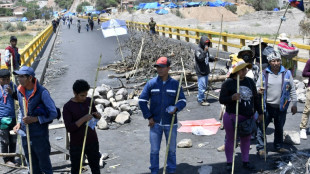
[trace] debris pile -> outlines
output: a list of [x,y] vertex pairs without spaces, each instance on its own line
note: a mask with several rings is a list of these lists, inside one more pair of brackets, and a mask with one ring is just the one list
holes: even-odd
[[295,153],[279,156],[274,156],[274,161],[277,168],[275,171],[276,172],[282,174],[304,173],[308,173],[309,171],[309,160],[310,156],[309,152],[305,151],[298,151]]
[[[116,89],[104,84],[95,88],[94,95],[94,103],[97,110],[103,117],[97,122],[98,129],[104,130],[109,128],[111,125],[115,127],[115,123],[122,125],[130,122],[130,116],[138,112],[138,98],[134,96],[136,96],[135,90],[132,90],[132,92],[128,93],[128,90],[125,88]],[[88,96],[92,96],[93,89],[88,90]]]
[[305,103],[306,99],[306,87],[308,83],[308,80],[306,80],[302,81],[302,82],[298,80],[294,80],[296,91],[297,96],[297,100],[302,103]]

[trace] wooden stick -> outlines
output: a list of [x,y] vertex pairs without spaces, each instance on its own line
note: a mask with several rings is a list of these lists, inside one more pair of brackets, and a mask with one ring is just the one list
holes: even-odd
[[[122,60],[125,61],[121,47],[121,46],[117,33],[116,36],[120,50],[121,56],[122,56]],[[114,30],[116,34],[115,26],[114,29]]]
[[[94,90],[93,88],[92,95],[89,109],[89,113],[87,114],[91,114],[93,101],[94,97],[95,88],[97,83],[98,74],[101,61],[102,57],[102,55],[101,53],[97,68],[96,73],[94,85]],[[81,156],[80,165],[79,174],[83,173],[82,172],[82,168],[84,153],[86,141],[88,129],[88,125],[89,121],[87,121],[86,126],[84,138],[83,143]]]
[[12,168],[19,169],[27,169],[27,167],[22,166],[20,167],[6,164],[2,163],[0,163],[0,165]]
[[[221,22],[221,29],[219,39],[218,49],[216,54],[216,58],[220,56],[217,55],[219,54],[219,50],[221,42],[222,34],[222,29],[223,19],[223,15],[222,13]],[[216,62],[215,60],[213,69],[211,73],[212,73],[211,80],[212,82],[214,74],[214,73],[216,66],[217,60]],[[208,98],[208,94],[209,94],[210,89],[209,87],[207,91],[206,100]],[[210,82],[210,86],[213,86],[211,84]]]
[[[236,113],[235,126],[234,139],[233,154],[232,170],[232,174],[234,174],[234,169],[235,159],[235,155],[236,151],[235,153],[236,145],[237,135],[238,121],[239,105],[239,100],[237,100],[236,103]],[[239,93],[240,78],[238,73],[237,78],[237,93]]]
[[[263,129],[264,143],[265,159],[265,163],[266,161],[267,156],[266,147],[266,140],[265,125],[264,110],[264,98],[263,100],[264,94],[262,94],[261,98],[261,102],[263,114]],[[261,37],[259,41],[259,45],[260,61],[260,75],[261,87],[263,87],[262,72],[263,71],[262,68],[262,54],[261,47],[262,49],[261,44]]]
[[[32,161],[31,148],[30,139],[29,126],[30,125],[26,124],[26,128],[27,142],[28,149],[29,159],[29,164],[30,174],[33,174]],[[23,98],[23,103],[24,113],[24,117],[27,116],[28,111],[25,98]]]
[[[137,70],[138,69],[141,58],[143,48],[144,42],[144,37],[142,37],[141,46],[138,54],[136,60],[134,67],[134,69]],[[136,71],[135,71],[133,75],[132,77],[134,77],[136,73]]]
[[[278,28],[277,32],[275,36],[275,39],[273,45],[273,49],[276,43],[277,38],[279,33],[279,31],[281,27],[283,21],[281,18],[280,24]],[[285,16],[290,5],[290,3],[288,3],[285,11],[282,18],[285,18]]]
[[[181,56],[181,61],[184,74],[185,84],[187,88],[188,85],[187,84],[187,80],[184,66],[183,59]],[[190,97],[190,93],[188,88],[187,91],[187,92]]]
[[[163,174],[167,173],[166,172],[166,168],[168,155],[170,144],[171,136],[173,128],[175,117],[176,114],[173,114],[170,127],[169,135],[167,144],[166,149],[165,159],[164,164]],[[183,77],[183,73],[182,73],[180,78],[179,85],[176,98],[175,101],[175,105],[178,102],[179,96],[181,90],[181,86]]]

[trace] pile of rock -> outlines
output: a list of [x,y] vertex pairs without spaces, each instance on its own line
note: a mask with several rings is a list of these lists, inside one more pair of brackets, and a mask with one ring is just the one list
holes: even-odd
[[306,87],[308,83],[308,80],[306,80],[302,81],[302,82],[298,80],[294,80],[296,90],[297,96],[297,100],[302,103],[305,103],[306,99]]
[[[115,122],[122,125],[122,124],[129,123],[130,121],[130,116],[138,112],[138,97],[133,93],[129,93],[128,95],[128,91],[126,88],[122,88],[118,90],[115,90],[109,86],[104,84],[102,84],[102,85],[95,88],[94,95],[94,100],[95,106],[97,110],[102,116],[102,118],[98,121],[97,125],[98,129],[104,130],[109,128],[109,124],[111,124]],[[92,96],[93,89],[88,90],[88,96]]]

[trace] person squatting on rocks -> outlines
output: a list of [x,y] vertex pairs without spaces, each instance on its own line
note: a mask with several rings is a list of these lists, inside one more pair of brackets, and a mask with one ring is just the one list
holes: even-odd
[[[0,91],[1,89],[0,98],[0,131],[1,153],[15,153],[16,149],[16,142],[17,136],[15,135],[10,135],[10,132],[16,124],[16,120],[15,109],[14,100],[17,100],[17,96],[16,93],[17,89],[15,85],[10,81],[10,74],[9,70],[5,69],[1,69],[0,72]],[[13,165],[18,165],[15,160],[14,157],[3,157],[3,160],[5,164],[15,166]],[[15,90],[12,89],[14,88]]]
[[[92,109],[91,107],[92,114],[88,114],[91,100],[91,98],[87,97],[87,93],[90,88],[89,84],[84,80],[76,80],[73,85],[73,89],[74,97],[69,100],[63,107],[63,117],[66,129],[70,134],[70,149],[71,171],[72,174],[78,174],[79,172],[80,164],[82,149],[86,127],[85,123],[93,118],[100,119],[101,117],[100,113],[98,113],[93,102]],[[97,135],[96,131],[89,126],[88,128],[86,141],[85,148],[85,153],[87,157],[92,174],[100,174],[100,170],[99,161],[101,156],[99,150],[99,144]]]
[[[49,134],[48,125],[58,116],[57,110],[55,104],[50,95],[48,91],[42,86],[39,83],[35,76],[34,70],[31,67],[23,66],[17,71],[14,71],[14,75],[17,75],[17,78],[20,84],[18,88],[17,94],[20,108],[18,118],[17,124],[14,128],[14,132],[18,132],[22,138],[22,144],[28,164],[29,166],[29,156],[27,143],[26,130],[26,125],[29,125],[29,130],[31,146],[32,164],[32,169],[34,174],[42,173],[49,174],[53,174],[50,158],[51,147],[49,141]],[[24,115],[24,109],[23,100],[25,100],[25,107],[27,107],[27,115]]]
[[307,61],[303,71],[302,74],[303,77],[308,77],[308,84],[306,90],[306,99],[304,108],[301,120],[300,127],[300,138],[303,139],[307,139],[307,131],[306,131],[308,123],[310,111],[310,59],[307,60],[309,61]]
[[18,70],[18,69],[20,66],[21,62],[20,58],[20,54],[18,52],[18,47],[16,47],[17,43],[17,38],[15,36],[11,36],[10,39],[10,46],[6,47],[4,56],[4,60],[8,70],[12,69],[11,68],[11,59],[13,59],[13,66],[14,70]]
[[[186,99],[183,92],[181,87],[178,100],[176,104],[175,103],[176,98],[178,90],[179,82],[171,78],[168,73],[170,69],[170,61],[165,57],[160,57],[156,62],[155,66],[157,70],[158,76],[148,81],[143,90],[139,98],[139,105],[142,112],[144,118],[149,120],[150,134],[150,142],[151,146],[150,157],[150,162],[151,166],[149,168],[152,174],[157,174],[159,170],[159,155],[161,142],[163,133],[165,134],[166,142],[168,141],[170,126],[172,120],[172,116],[183,109],[186,105]],[[167,162],[167,173],[176,173],[176,148],[177,126],[178,122],[177,120],[177,116],[175,116],[174,124],[173,126]],[[148,109],[148,103],[150,100],[150,106]]]
[[[259,118],[262,119],[262,113],[263,113],[261,105],[254,81],[250,78],[246,76],[248,69],[252,69],[252,64],[246,63],[242,60],[240,60],[233,65],[233,69],[229,77],[222,85],[219,99],[220,103],[226,105],[226,111],[223,117],[224,128],[226,133],[225,150],[226,157],[227,163],[226,169],[231,173],[232,168],[234,137],[234,128],[236,117],[236,101],[240,101],[239,107],[238,124],[249,119],[254,119],[254,115],[256,111],[259,113]],[[241,144],[240,145],[242,156],[243,166],[244,168],[252,171],[255,170],[255,166],[250,165],[249,160],[249,155],[251,134],[240,137]],[[237,75],[241,76],[240,77],[240,91],[241,92],[237,93]]]
[[200,105],[204,106],[208,106],[211,105],[207,102],[204,94],[207,89],[208,83],[208,78],[210,71],[209,62],[212,62],[217,60],[217,58],[215,58],[209,53],[210,41],[208,37],[206,36],[201,36],[199,44],[195,51],[195,68],[196,74],[198,77],[198,89],[197,100]]
[[155,27],[156,27],[156,23],[153,19],[153,17],[150,18],[151,22],[150,20],[149,25],[150,33],[152,34],[156,34]]
[[[274,138],[274,150],[280,153],[286,153],[290,151],[284,148],[283,147],[283,128],[285,124],[287,111],[291,100],[292,104],[291,111],[293,115],[297,112],[297,98],[296,93],[295,86],[292,75],[290,70],[285,69],[281,64],[281,56],[278,51],[274,51],[267,56],[268,61],[269,65],[263,72],[263,78],[262,76],[263,84],[262,88],[261,83],[260,76],[256,84],[258,92],[264,96],[264,107],[265,125],[265,129],[267,128],[272,119],[275,127]],[[264,157],[267,152],[264,151],[264,146],[263,125],[261,121],[257,131],[257,150],[260,157]]]

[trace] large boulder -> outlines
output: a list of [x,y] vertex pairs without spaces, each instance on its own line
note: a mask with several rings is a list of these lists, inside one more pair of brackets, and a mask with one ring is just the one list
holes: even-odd
[[131,107],[127,104],[123,104],[120,106],[120,110],[123,111],[131,111]]
[[103,105],[102,104],[99,104],[95,105],[96,109],[99,113],[102,113],[104,109]]
[[298,82],[296,85],[296,89],[304,89],[305,88],[305,84],[302,82]]
[[[97,98],[101,98],[101,97],[98,91],[95,90],[94,95],[95,100]],[[93,89],[89,89],[87,95],[88,97],[92,97]]]
[[95,104],[102,104],[103,106],[108,107],[109,106],[111,102],[109,100],[105,99],[96,99],[95,102]]
[[114,97],[114,91],[113,90],[109,90],[107,94],[107,98],[108,100],[113,97]]
[[117,102],[120,101],[124,100],[124,96],[122,95],[117,95],[116,94],[115,99]]
[[112,107],[108,107],[104,109],[103,116],[104,118],[110,121],[114,121],[116,117],[119,113],[119,111],[112,108]]
[[97,123],[97,125],[98,129],[103,130],[105,130],[109,128],[106,120],[102,117],[101,118]]
[[192,143],[191,139],[182,139],[177,145],[178,148],[188,148],[192,147]]
[[125,99],[127,96],[128,92],[126,88],[122,88],[118,90],[115,95],[117,96],[118,95],[122,95]]
[[138,100],[136,99],[131,99],[126,101],[128,102],[130,106],[138,106]]
[[128,112],[124,111],[125,112],[120,112],[122,113],[118,114],[115,120],[116,123],[123,124],[130,122],[130,114]]
[[295,145],[299,145],[300,143],[300,136],[299,132],[295,131],[284,131],[283,133],[284,139],[284,143]]

